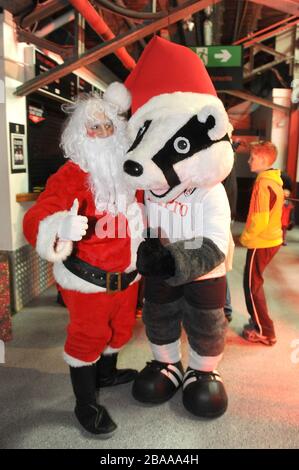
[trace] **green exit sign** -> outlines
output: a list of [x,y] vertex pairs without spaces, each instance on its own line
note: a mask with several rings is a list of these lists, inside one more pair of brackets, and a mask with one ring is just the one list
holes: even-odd
[[206,47],[192,47],[192,49],[202,60],[206,67],[242,67],[242,46],[208,46]]

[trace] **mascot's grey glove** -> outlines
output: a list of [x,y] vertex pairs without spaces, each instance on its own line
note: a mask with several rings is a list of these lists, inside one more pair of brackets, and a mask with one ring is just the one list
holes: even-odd
[[158,238],[148,238],[140,244],[137,253],[137,268],[138,272],[144,276],[149,277],[159,277],[163,279],[166,279],[175,275],[175,261],[169,250],[163,246]]

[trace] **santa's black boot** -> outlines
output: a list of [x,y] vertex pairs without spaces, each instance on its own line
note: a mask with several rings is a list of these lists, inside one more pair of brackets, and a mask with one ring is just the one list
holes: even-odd
[[137,370],[131,369],[118,369],[116,368],[118,353],[114,353],[112,354],[102,355],[100,359],[96,365],[97,372],[96,381],[96,388],[114,386],[127,383],[133,381],[137,374]]
[[96,402],[96,368],[95,364],[90,366],[76,367],[70,367],[71,381],[76,399],[75,414],[79,422],[83,427],[86,430],[93,434],[97,434],[100,437],[106,438],[111,437],[117,427],[105,408]]
[[171,398],[182,384],[183,375],[184,373],[182,364],[179,362],[172,364],[154,360],[147,363],[146,367],[138,374],[133,384],[132,390],[132,394],[135,399],[141,402],[145,403],[160,404],[165,402]]
[[228,400],[227,396],[221,377],[218,372],[204,372],[188,368],[184,377],[183,390],[183,403],[186,409],[195,416],[206,418],[215,418],[224,414],[227,408]]

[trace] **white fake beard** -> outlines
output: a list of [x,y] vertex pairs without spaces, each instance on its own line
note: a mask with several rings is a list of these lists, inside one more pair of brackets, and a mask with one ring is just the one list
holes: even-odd
[[128,206],[134,201],[135,191],[127,186],[124,179],[123,164],[125,160],[126,151],[128,147],[128,143],[125,137],[113,135],[112,137],[88,139],[83,143],[86,160],[85,170],[90,173],[89,181],[91,190],[94,196],[94,200],[97,211],[101,212],[106,211],[116,215],[120,212],[125,213]]

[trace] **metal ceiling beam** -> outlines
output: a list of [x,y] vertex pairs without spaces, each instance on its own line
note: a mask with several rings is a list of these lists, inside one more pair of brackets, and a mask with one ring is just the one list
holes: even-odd
[[259,52],[260,50],[265,52],[278,58],[285,59],[285,60],[289,58],[288,57],[287,55],[277,51],[274,49],[263,44],[257,43],[258,44],[254,44],[253,47],[255,53]]
[[22,19],[22,16],[18,16],[14,18],[17,24],[25,28],[49,16],[50,16],[68,6],[69,6],[69,2],[65,0],[50,0],[44,4],[38,4],[36,8],[29,14]]
[[[115,35],[107,24],[104,20],[100,13],[96,10],[89,0],[70,0],[70,2],[79,13],[84,17],[86,21],[93,30],[103,39],[107,41],[115,38]],[[128,52],[124,47],[116,49],[115,54],[126,68],[131,71],[136,66],[136,62],[132,56]]]
[[77,12],[75,14],[75,35],[74,33],[75,39],[75,52],[77,58],[85,52],[85,19],[82,15]]
[[50,34],[54,31],[63,26],[67,24],[75,19],[75,14],[74,10],[71,10],[59,17],[53,20],[52,20],[39,30],[35,31],[35,35],[39,37],[44,37]]
[[[277,36],[290,28],[299,24],[299,16],[293,15],[269,26],[261,30],[251,34],[235,42],[233,45],[242,44],[244,49],[249,49],[249,60],[244,66],[244,81],[250,80],[258,74],[260,74],[269,69],[273,69],[274,73],[278,72],[272,68],[283,62],[293,59],[292,55],[283,54],[268,46],[261,44],[261,42],[272,37]],[[261,50],[277,58],[273,61],[265,64],[254,69],[254,55],[260,50]],[[299,0],[295,0],[298,4],[299,7]]]
[[17,31],[17,37],[19,42],[24,42],[31,43],[37,46],[38,48],[45,49],[61,56],[62,58],[67,59],[73,56],[74,52],[74,48],[71,46],[62,46],[55,43],[46,39],[39,37],[28,31],[18,28]]
[[298,15],[299,13],[299,5],[298,0],[250,0],[251,2],[259,4],[277,10],[287,13],[291,15]]
[[264,72],[283,62],[285,62],[294,58],[294,55],[288,55],[284,57],[270,62],[266,64],[256,68],[249,72],[244,74],[244,81],[252,79],[256,75]]
[[289,113],[290,109],[289,108],[272,102],[272,101],[264,99],[244,91],[238,90],[220,90],[219,93],[225,93],[230,95],[235,96],[243,100],[244,100],[256,103],[263,106],[288,113]]
[[[128,18],[124,18],[124,19],[128,26],[133,28],[135,25],[134,21],[131,20],[133,19]],[[116,4],[125,8],[126,6],[123,0],[116,0]],[[146,46],[146,43],[142,38],[139,42],[143,50]]]
[[245,49],[255,44],[278,35],[290,28],[299,24],[299,16],[293,20],[288,23],[266,33],[249,40],[248,41],[243,43],[243,48]]
[[145,26],[141,26],[103,44],[97,46],[89,50],[80,57],[65,61],[65,63],[60,65],[29,81],[18,87],[14,93],[18,96],[25,96],[35,91],[41,87],[72,72],[80,67],[90,64],[114,52],[121,47],[124,47],[137,41],[159,30],[177,22],[185,17],[193,14],[209,6],[219,3],[222,0],[203,0],[188,2],[176,8],[168,15],[156,21],[151,22]]
[[[299,19],[299,16],[294,15],[292,16],[284,19],[270,25],[265,28],[262,29],[253,33],[252,32],[245,37],[242,38],[234,42],[233,45],[238,45],[247,43],[249,40],[253,42],[254,42],[254,38],[257,38],[256,41],[259,41],[257,37],[268,31],[272,30],[270,34],[280,26],[284,25],[287,23],[295,21],[296,23]],[[288,25],[285,26],[288,28]],[[292,25],[294,24],[293,22]],[[265,39],[267,38],[266,36]]]
[[[254,72],[254,58],[257,53],[261,51],[263,51],[278,58],[278,59],[287,60],[289,59],[289,55],[283,54],[279,52],[274,49],[264,45],[264,44],[257,43],[250,47],[249,52],[249,57],[248,61],[244,64],[243,69],[245,71],[244,76],[245,78],[250,76]],[[276,69],[273,69],[274,73],[277,73]],[[277,66],[277,63],[273,64]],[[259,71],[256,72],[259,73]]]

